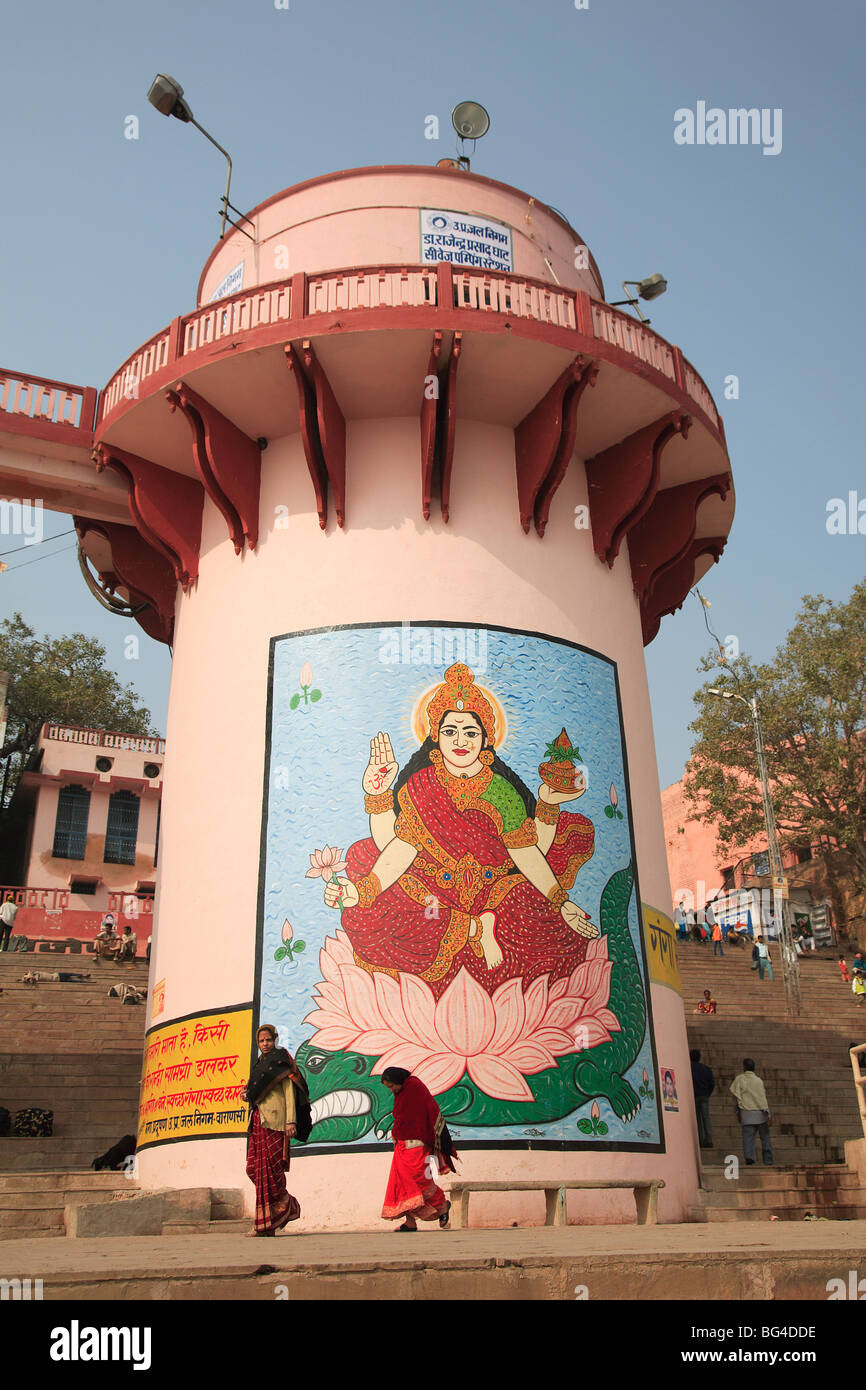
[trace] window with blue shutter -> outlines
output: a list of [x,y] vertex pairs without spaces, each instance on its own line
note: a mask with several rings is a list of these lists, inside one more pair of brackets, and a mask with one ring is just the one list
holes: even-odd
[[61,787],[58,800],[52,856],[79,860],[83,860],[85,856],[87,830],[89,815],[90,792],[84,787],[77,785]]
[[135,864],[139,813],[139,798],[129,791],[119,791],[112,794],[109,800],[109,805],[105,839],[104,862],[131,865]]

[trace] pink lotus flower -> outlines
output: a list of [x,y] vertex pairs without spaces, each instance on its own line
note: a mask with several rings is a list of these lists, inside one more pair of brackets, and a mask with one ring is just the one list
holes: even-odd
[[347,863],[340,858],[341,851],[335,847],[326,846],[321,850],[316,850],[309,856],[311,867],[306,872],[305,876],[310,878],[321,877],[327,879],[345,871]]
[[594,1121],[599,1119],[600,1113],[599,1107],[596,1100],[594,1100],[591,1107],[591,1117]]
[[313,681],[313,674],[311,666],[308,661],[301,669],[299,676],[299,684],[301,688],[307,688],[311,686]]
[[293,934],[293,929],[288,919],[285,919],[283,925],[281,934],[283,943],[287,944],[292,940]]
[[618,804],[618,796],[613,782],[610,787],[609,797],[610,803],[615,809]]
[[516,1101],[533,1101],[533,1095],[524,1078],[556,1065],[556,1057],[576,1052],[575,1033],[579,1028],[585,1048],[607,1041],[621,1027],[608,1005],[612,963],[607,960],[607,937],[589,941],[586,960],[567,977],[549,985],[549,975],[538,977],[524,991],[522,979],[512,977],[490,995],[462,968],[437,1001],[430,987],[413,975],[400,973],[397,979],[377,971],[372,977],[355,963],[347,934],[338,928],[335,938],[327,938],[319,957],[324,980],[316,988],[316,1008],[304,1021],[316,1027],[310,1043],[330,1051],[352,1050],[378,1059],[371,1072],[376,1076],[395,1064],[411,1070],[434,1094],[441,1094],[467,1074],[488,1097]]

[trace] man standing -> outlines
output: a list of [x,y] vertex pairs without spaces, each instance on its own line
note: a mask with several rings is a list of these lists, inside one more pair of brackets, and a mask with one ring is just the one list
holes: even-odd
[[763,1166],[772,1166],[774,1162],[769,1129],[770,1113],[763,1081],[755,1074],[755,1061],[747,1057],[743,1062],[743,1070],[731,1083],[730,1090],[735,1099],[737,1115],[741,1125],[744,1158],[748,1167],[755,1164],[756,1133],[761,1139]]
[[712,928],[711,937],[713,945],[713,956],[719,955],[722,958],[724,954],[722,944],[723,936],[721,927],[718,922],[714,922]]
[[715,1078],[711,1069],[700,1061],[701,1055],[700,1050],[694,1049],[690,1051],[691,1070],[697,1117],[700,1148],[712,1148],[713,1144],[709,1108],[710,1097],[715,1088]]
[[767,945],[763,939],[759,939],[756,943],[758,971],[759,971],[759,979],[763,980],[766,970],[771,981],[775,979]]
[[18,905],[11,899],[6,899],[0,908],[0,950],[7,951],[12,930],[18,911]]

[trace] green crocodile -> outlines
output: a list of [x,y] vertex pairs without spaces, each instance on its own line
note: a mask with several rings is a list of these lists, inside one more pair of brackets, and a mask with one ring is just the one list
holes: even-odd
[[[534,1101],[505,1101],[488,1097],[467,1077],[436,1097],[446,1121],[458,1126],[500,1126],[553,1121],[567,1116],[593,1098],[604,1098],[622,1121],[634,1118],[642,1103],[625,1076],[641,1049],[646,1031],[646,1010],[643,986],[628,923],[628,907],[635,877],[630,865],[611,876],[602,893],[600,908],[600,932],[608,938],[609,958],[612,962],[609,1007],[620,1022],[620,1030],[608,1041],[588,1050],[559,1057],[556,1066],[525,1078]],[[392,1095],[371,1072],[378,1059],[349,1051],[328,1052],[308,1042],[299,1047],[296,1057],[307,1078],[313,1109],[314,1126],[309,1143],[333,1145],[352,1142],[373,1131],[380,1140],[388,1134],[392,1121]]]

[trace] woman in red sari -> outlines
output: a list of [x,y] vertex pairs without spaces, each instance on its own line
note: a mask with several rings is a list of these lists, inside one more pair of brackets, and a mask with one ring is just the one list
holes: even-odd
[[455,1170],[452,1159],[456,1157],[439,1108],[427,1087],[404,1068],[392,1067],[382,1072],[382,1082],[394,1095],[392,1136],[395,1146],[382,1213],[383,1219],[403,1219],[398,1231],[417,1231],[417,1220],[438,1221],[441,1229],[447,1226],[451,1203],[435,1181],[433,1166],[435,1160],[439,1174]]
[[580,868],[593,854],[594,826],[584,815],[561,813],[561,803],[582,796],[586,783],[577,771],[572,792],[559,792],[542,783],[537,799],[495,753],[495,712],[466,665],[455,662],[427,704],[428,737],[400,776],[387,734],[375,736],[363,782],[371,836],[350,846],[346,856],[347,875],[325,887],[325,903],[342,909],[341,923],[350,938],[357,963],[366,969],[408,973],[427,981],[437,998],[463,966],[489,993],[506,980],[521,976],[525,987],[543,973],[555,980],[571,973],[585,958],[587,939],[598,935],[598,929],[567,895]]
[[256,1190],[255,1236],[274,1236],[279,1229],[301,1216],[298,1200],[288,1192],[285,1175],[290,1169],[290,1139],[297,1137],[299,1121],[309,1118],[309,1099],[306,1084],[291,1055],[277,1045],[277,1032],[271,1024],[261,1025],[257,1035],[257,1045],[261,1055],[251,1073],[244,1097],[251,1106],[251,1120],[248,1144],[246,1171]]

